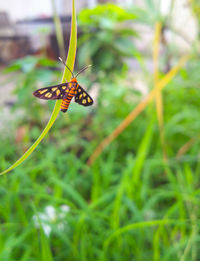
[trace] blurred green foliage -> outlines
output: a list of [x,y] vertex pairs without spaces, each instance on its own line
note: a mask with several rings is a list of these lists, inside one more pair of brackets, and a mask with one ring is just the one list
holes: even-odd
[[[0,260],[50,260],[49,254],[55,260],[126,260],[156,260],[154,255],[158,255],[161,260],[178,260],[187,245],[188,239],[192,236],[194,255],[199,255],[198,245],[199,241],[197,220],[200,213],[198,209],[199,195],[199,166],[198,154],[200,121],[200,112],[199,108],[200,92],[197,88],[199,61],[197,60],[188,64],[187,68],[182,71],[164,91],[164,103],[165,133],[167,141],[167,149],[170,159],[167,165],[163,163],[155,109],[152,105],[134,121],[102,154],[92,167],[86,166],[86,161],[97,144],[116,127],[140,100],[142,96],[136,96],[132,89],[127,88],[123,77],[116,76],[111,85],[108,78],[101,82],[101,94],[95,102],[99,107],[84,108],[76,104],[70,104],[69,114],[61,114],[48,136],[29,159],[10,174],[1,177],[1,205],[0,212],[2,228]],[[34,126],[30,126],[26,135],[26,142],[16,146],[13,136],[1,142],[0,161],[2,168],[6,168],[21,155],[24,146],[29,146],[41,131],[41,123],[43,119],[43,105],[36,109],[41,111]],[[37,212],[45,214],[45,209],[48,205],[53,207],[57,213],[53,219],[47,217],[47,223],[51,231],[48,237],[42,230],[43,224],[39,228],[33,218]],[[177,150],[192,137],[198,138],[196,143],[181,160],[176,159]],[[110,236],[126,226],[127,230],[110,240]],[[28,115],[32,112],[22,104],[26,110],[27,120],[23,119],[23,124],[29,124]],[[70,210],[63,214],[60,208],[64,205],[70,206]],[[162,225],[165,219],[176,220],[171,224]],[[141,226],[133,229],[127,225],[141,223]],[[160,220],[161,225],[153,225],[155,220]],[[35,103],[39,102],[31,97],[29,101]],[[134,180],[135,175],[139,175],[139,181]],[[150,219],[152,226],[146,226]],[[22,127],[22,122],[17,122],[18,126]],[[38,214],[42,221],[44,216]],[[80,81],[85,82],[83,77]]]
[[165,7],[166,8],[169,6],[169,12],[163,14],[161,10],[161,5],[165,5],[160,1],[150,0],[144,0],[144,4],[143,7],[136,5],[132,5],[128,8],[129,12],[134,13],[136,16],[136,22],[147,25],[147,26],[154,27],[155,23],[160,21],[163,26],[169,26],[169,25],[171,22],[171,15],[173,10],[174,2],[175,1],[170,1],[169,5],[167,3]]
[[127,26],[127,22],[135,19],[135,14],[113,4],[108,4],[100,5],[92,9],[84,9],[79,13],[78,18],[78,25],[82,31],[82,35],[79,39],[78,44],[78,63],[80,67],[86,64],[94,64],[94,71],[98,72],[100,70],[106,71],[107,73],[121,70],[124,65],[124,57],[132,57],[135,49],[133,43],[132,38],[137,36],[136,31],[129,26]]
[[[1,224],[0,243],[0,260],[44,261],[49,260],[63,261],[106,260],[155,260],[176,261],[199,260],[200,251],[199,247],[200,235],[199,231],[200,173],[199,151],[200,115],[199,103],[200,99],[200,64],[198,56],[193,55],[187,65],[163,91],[164,113],[164,132],[166,139],[166,150],[170,160],[164,163],[163,158],[155,107],[153,103],[131,123],[123,133],[106,148],[94,164],[90,167],[85,163],[101,140],[112,132],[118,125],[142,99],[142,95],[135,91],[129,78],[123,73],[115,73],[111,76],[98,79],[99,93],[92,108],[85,108],[72,102],[68,114],[60,114],[52,129],[31,157],[11,173],[1,177],[0,194],[1,198],[0,211]],[[42,104],[32,96],[32,90],[59,82],[60,76],[57,70],[58,64],[41,57],[29,57],[15,62],[9,69],[19,72],[16,90],[17,100],[12,112],[20,108],[26,112],[22,120],[16,119],[16,133],[6,139],[1,132],[0,168],[4,169],[16,160],[32,143],[40,134],[47,116],[55,102],[51,101]],[[80,75],[79,82],[84,87],[97,84],[91,81],[96,77],[86,74]],[[177,157],[178,150],[192,139],[196,140],[182,157]],[[17,129],[27,126],[25,134],[16,143]],[[55,216],[46,213],[47,205],[55,209]],[[147,76],[146,85],[151,89],[151,75]],[[63,212],[62,205],[69,206],[69,211]],[[49,227],[50,233],[45,232],[45,225]]]
[[198,23],[199,26],[200,24],[200,17],[199,19],[200,15],[200,2],[197,0],[188,0],[189,5],[190,3],[191,8],[197,19]]
[[[45,114],[47,110],[48,106],[44,105],[42,107],[40,102],[35,102],[32,93],[37,89],[45,86],[52,85],[52,82],[55,81],[55,85],[58,81],[58,77],[61,73],[58,69],[59,63],[48,59],[48,58],[37,56],[28,56],[22,59],[14,61],[11,65],[3,71],[7,73],[12,72],[17,72],[16,78],[17,80],[16,89],[15,87],[14,93],[17,96],[17,100],[12,109],[23,109],[27,110],[28,107],[29,112],[25,121],[29,120],[34,123],[38,122],[38,117]],[[53,108],[51,103],[48,102],[49,108],[51,109]]]

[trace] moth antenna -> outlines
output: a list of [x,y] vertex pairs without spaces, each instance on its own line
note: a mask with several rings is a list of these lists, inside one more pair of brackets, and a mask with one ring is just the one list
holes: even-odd
[[71,73],[73,77],[74,78],[75,78],[73,72],[71,70],[62,59],[63,58],[59,57],[58,58],[64,65]]
[[93,65],[89,65],[87,66],[86,66],[79,71],[75,76],[75,78],[81,73]]

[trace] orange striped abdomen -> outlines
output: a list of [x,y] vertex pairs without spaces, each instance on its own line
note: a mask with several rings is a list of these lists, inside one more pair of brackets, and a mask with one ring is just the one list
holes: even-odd
[[76,90],[77,89],[73,87],[73,88],[70,89],[66,98],[67,99],[63,99],[61,105],[61,110],[62,112],[66,112],[68,109],[70,103],[72,99],[75,94]]

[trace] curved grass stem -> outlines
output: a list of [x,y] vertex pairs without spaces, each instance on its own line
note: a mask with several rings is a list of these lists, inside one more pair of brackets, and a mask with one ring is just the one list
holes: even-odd
[[[54,123],[58,115],[59,114],[61,101],[57,99],[55,106],[48,123],[39,137],[31,147],[11,166],[2,172],[0,174],[1,175],[5,174],[12,170],[18,166],[26,159],[27,159],[36,148],[48,132]],[[69,47],[68,54],[66,62],[67,66],[73,71],[73,69],[75,61],[77,42],[77,35],[76,16],[75,5],[74,0],[72,0],[73,5],[72,6],[72,11],[71,30],[71,34]],[[67,69],[65,66],[62,78],[61,83],[65,82],[65,79],[70,80],[71,74]]]

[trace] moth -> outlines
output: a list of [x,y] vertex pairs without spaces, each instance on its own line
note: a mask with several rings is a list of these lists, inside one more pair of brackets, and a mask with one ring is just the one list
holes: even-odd
[[73,97],[75,97],[75,102],[81,105],[86,106],[90,106],[93,104],[93,100],[89,94],[78,84],[77,80],[77,76],[85,70],[90,67],[90,65],[85,67],[78,72],[75,76],[68,66],[64,63],[62,59],[59,56],[59,59],[66,67],[71,73],[72,77],[70,81],[65,83],[60,84],[39,89],[34,92],[33,93],[34,96],[41,99],[50,100],[54,100],[61,99],[62,101],[60,110],[63,112],[66,112]]

